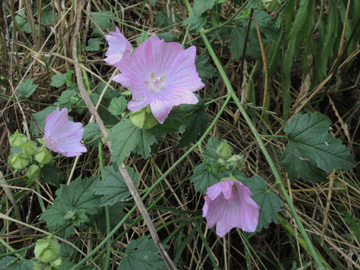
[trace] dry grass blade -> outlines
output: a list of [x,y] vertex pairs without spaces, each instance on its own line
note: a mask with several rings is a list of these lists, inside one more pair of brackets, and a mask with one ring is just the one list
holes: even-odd
[[[102,120],[94,107],[90,98],[87,92],[83,83],[83,77],[82,77],[80,65],[77,54],[77,42],[79,35],[79,31],[81,20],[81,15],[85,0],[77,3],[76,12],[76,20],[74,32],[73,37],[72,49],[74,65],[78,85],[80,92],[83,97],[86,104],[91,113],[95,119],[97,124],[99,127],[104,138],[106,138],[108,134]],[[176,269],[176,267],[167,253],[162,244],[155,229],[154,225],[147,211],[145,206],[142,201],[132,180],[124,164],[119,165],[119,170],[123,177],[134,199],[136,204],[142,215],[148,227],[153,239],[155,244],[159,251],[162,258],[169,269]],[[111,145],[107,142],[109,149],[111,148]]]

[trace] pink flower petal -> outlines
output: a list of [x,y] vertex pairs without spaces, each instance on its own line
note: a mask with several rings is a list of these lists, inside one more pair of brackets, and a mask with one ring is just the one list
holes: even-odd
[[208,188],[203,209],[203,216],[205,217],[210,228],[216,224],[216,232],[218,236],[222,237],[226,235],[231,229],[236,227],[248,232],[255,232],[258,223],[260,207],[255,203],[251,197],[252,193],[248,187],[237,181],[233,180],[225,180],[214,185]]
[[164,83],[164,87],[167,89],[186,89],[192,92],[199,90],[205,86],[202,82],[196,70],[195,62],[196,52],[196,46],[191,46],[191,47],[183,51],[177,55],[168,71],[168,75]]
[[68,111],[66,107],[60,111],[58,106],[55,111],[50,114],[46,115],[45,132],[45,140],[47,147],[53,151],[61,154],[68,157],[76,156],[81,154],[87,151],[86,147],[82,145],[80,141],[81,141],[84,130],[81,123],[76,123],[69,121],[68,116]]
[[110,32],[110,35],[107,35],[106,38],[109,44],[109,48],[105,54],[108,57],[103,60],[105,61],[109,64],[117,67],[121,61],[121,60],[130,56],[132,48],[130,42],[123,36],[118,28],[117,27],[115,32]]
[[162,125],[170,112],[174,105],[170,103],[171,104],[167,104],[163,102],[159,99],[156,99],[150,103],[150,107],[153,114],[156,120]]
[[[136,92],[136,94],[134,94],[132,99],[128,104],[128,106],[129,110],[136,111],[140,110],[144,108],[150,104],[151,97],[147,96],[148,95],[140,95],[140,94]],[[149,99],[150,98],[150,101]]]
[[159,91],[154,94],[150,103],[151,110],[155,118],[159,123],[163,123],[174,106],[177,106],[181,104],[196,104],[198,101],[197,97],[193,93],[189,91],[173,90],[166,90],[164,91]]
[[209,197],[207,201],[209,209],[211,209],[211,215],[209,212],[209,214],[204,217],[206,217],[209,228],[211,228],[220,220],[222,216],[224,211],[226,210],[227,204],[227,203],[222,194],[215,199],[216,200],[210,200]]

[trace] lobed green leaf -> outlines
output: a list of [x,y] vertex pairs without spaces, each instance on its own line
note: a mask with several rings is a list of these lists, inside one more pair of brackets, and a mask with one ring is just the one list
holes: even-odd
[[121,261],[117,269],[120,270],[139,270],[137,269],[146,270],[150,270],[167,269],[167,268],[162,259],[158,253],[158,251],[153,241],[149,239],[142,237],[144,238],[135,239],[130,242],[126,249],[125,255]]
[[[328,117],[319,113],[310,113],[306,114],[297,114],[288,124],[284,130],[288,137],[289,142],[282,156],[281,163],[285,164],[285,169],[289,174],[289,178],[293,181],[300,177],[305,180],[318,181],[321,174],[319,170],[325,170],[330,173],[335,169],[344,170],[355,167],[356,163],[348,148],[342,144],[341,140],[335,138],[328,133],[331,122]],[[315,163],[318,169],[315,169]]]

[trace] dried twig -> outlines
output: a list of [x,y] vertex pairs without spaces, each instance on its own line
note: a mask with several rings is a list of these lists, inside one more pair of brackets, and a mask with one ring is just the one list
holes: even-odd
[[[72,55],[74,63],[74,67],[78,85],[81,94],[89,110],[95,119],[104,138],[106,138],[108,134],[103,122],[92,103],[90,98],[83,83],[83,79],[82,75],[79,61],[77,55],[77,42],[79,34],[79,30],[81,21],[81,15],[84,4],[84,0],[77,2],[76,13],[76,20],[74,32],[73,36],[72,51]],[[161,243],[154,226],[152,221],[145,207],[129,174],[124,164],[123,163],[119,166],[119,170],[123,177],[135,202],[147,225],[154,242],[160,253],[164,261],[169,269],[176,269],[176,267],[172,261],[164,248]],[[108,141],[107,144],[111,152],[110,144]]]

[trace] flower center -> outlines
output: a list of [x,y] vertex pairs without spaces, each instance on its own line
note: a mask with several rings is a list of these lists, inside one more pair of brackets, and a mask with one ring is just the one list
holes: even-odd
[[46,138],[47,144],[50,148],[55,149],[57,149],[58,144],[62,142],[63,140],[60,139],[55,137],[55,138],[48,137],[50,138]]
[[144,82],[150,87],[151,91],[151,93],[153,93],[160,90],[167,90],[163,87],[163,83],[165,79],[165,77],[155,76],[154,73],[151,73],[151,79],[152,80]]

